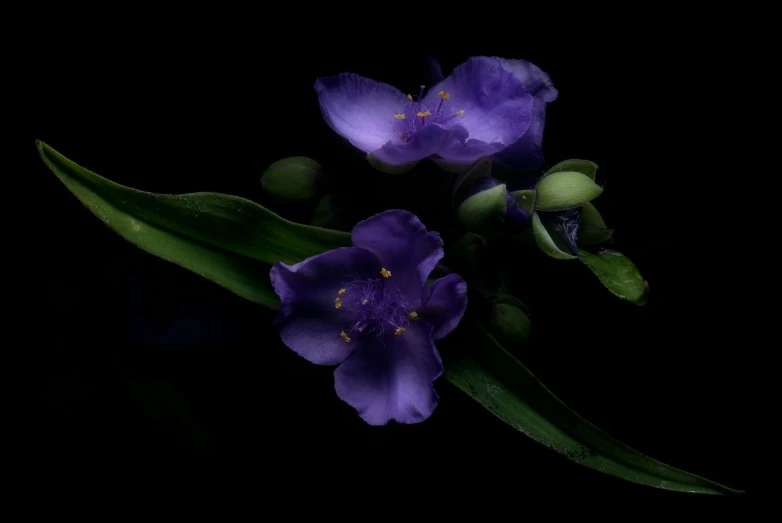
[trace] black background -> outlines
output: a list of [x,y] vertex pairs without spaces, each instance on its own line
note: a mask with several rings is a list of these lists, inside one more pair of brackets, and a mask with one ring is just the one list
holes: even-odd
[[[167,193],[214,191],[265,201],[258,181],[266,165],[290,155],[316,158],[333,176],[364,161],[323,123],[312,86],[316,77],[350,71],[412,91],[423,82],[426,55],[400,54],[386,56],[319,50],[318,45],[284,55],[233,46],[185,42],[107,53],[98,43],[51,60],[35,91],[34,134],[29,137],[29,175],[41,192],[46,218],[38,226],[40,258],[49,261],[37,279],[42,295],[37,381],[44,398],[38,444],[51,474],[78,470],[90,476],[166,488],[187,478],[243,480],[260,492],[322,493],[367,490],[375,503],[392,494],[396,503],[444,500],[506,507],[543,502],[549,493],[567,499],[577,494],[646,501],[687,501],[721,508],[736,501],[673,493],[627,483],[574,464],[502,423],[444,380],[436,382],[442,401],[429,421],[415,426],[369,427],[334,395],[332,369],[309,364],[282,345],[272,325],[274,313],[250,303],[197,276],[136,249],[90,214],[39,160],[33,141],[37,137],[74,161],[114,181],[143,190]],[[650,303],[641,309],[614,299],[589,273],[563,269],[564,262],[551,259],[550,273],[529,275],[552,280],[552,294],[527,300],[537,331],[524,361],[562,401],[612,435],[659,460],[738,489],[748,489],[746,383],[738,317],[730,297],[737,283],[726,275],[731,261],[713,251],[722,232],[707,158],[721,154],[712,138],[719,95],[705,80],[709,74],[698,49],[608,46],[600,49],[505,45],[472,53],[528,59],[550,74],[560,97],[548,106],[544,150],[548,166],[569,157],[595,160],[605,191],[596,203],[610,227],[617,229],[616,249],[630,257],[650,284]],[[446,73],[468,57],[436,55]]]

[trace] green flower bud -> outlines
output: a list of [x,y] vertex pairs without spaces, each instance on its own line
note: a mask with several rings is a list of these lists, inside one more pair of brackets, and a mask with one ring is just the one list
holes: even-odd
[[311,221],[311,225],[323,228],[342,230],[350,229],[345,221],[344,216],[344,209],[338,200],[342,199],[333,193],[328,193],[321,198],[313,213],[313,217]]
[[378,159],[370,153],[368,153],[367,158],[370,165],[375,169],[386,174],[402,174],[407,172],[414,168],[419,162],[419,161],[402,164],[388,164]]
[[280,160],[270,165],[263,174],[261,178],[262,189],[282,203],[295,204],[301,204],[314,203],[321,195],[327,180],[323,174],[323,167],[313,159],[301,156],[296,156]]
[[581,205],[599,196],[602,192],[602,188],[595,183],[590,177],[584,174],[572,171],[565,171],[550,174],[542,178],[538,183],[536,190],[537,196],[535,204],[536,209],[552,211],[570,209]]
[[[462,167],[457,171],[451,171],[459,175],[454,183],[452,191],[452,200],[455,202],[460,200],[468,191],[471,185],[477,181],[491,174],[493,160],[489,157],[483,157],[470,164],[457,164]],[[438,165],[442,165],[437,162],[446,162],[443,160],[434,160]]]
[[532,332],[532,324],[526,312],[526,308],[520,300],[510,295],[500,295],[492,301],[487,329],[497,341],[507,349],[514,349],[518,348],[528,341]]
[[449,246],[445,254],[446,263],[455,270],[460,273],[469,273],[477,269],[480,265],[482,259],[486,252],[487,245],[485,239],[481,236],[471,232],[466,232],[460,239]]
[[501,224],[506,211],[506,187],[503,183],[493,188],[478,192],[468,198],[459,206],[457,214],[463,225],[470,231],[478,234],[482,234],[490,232],[495,229]]
[[570,159],[559,163],[547,170],[544,176],[557,172],[563,172],[567,171],[572,172],[578,172],[588,176],[591,180],[595,181],[598,167],[596,163],[586,160]]

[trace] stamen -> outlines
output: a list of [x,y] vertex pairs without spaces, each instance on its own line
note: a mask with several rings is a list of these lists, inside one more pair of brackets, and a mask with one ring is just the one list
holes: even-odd
[[395,119],[402,120],[400,119],[405,119],[406,117],[405,115],[400,113],[401,114],[395,114]]
[[460,110],[455,113],[459,116],[463,116],[464,114],[464,110]]
[[438,94],[441,98],[441,100],[435,113],[439,113],[442,106],[445,100],[449,98],[449,94],[441,90]]
[[392,276],[392,273],[386,269],[385,268],[381,268],[380,274],[385,278],[388,278]]
[[420,89],[418,99],[419,104],[421,102],[423,98],[423,94],[425,86],[421,84]]
[[400,327],[396,329],[395,332],[396,335],[400,335],[406,331],[406,329],[401,327]]
[[368,299],[365,298],[361,303],[363,304],[361,305],[366,305],[368,303]]
[[407,97],[408,101],[412,101],[413,99],[412,95],[408,93]]
[[418,117],[422,117],[422,118],[427,116],[431,116],[431,115],[430,111],[427,111],[423,112],[418,112],[417,115]]
[[413,311],[409,313],[409,318],[414,320],[418,319],[418,315],[416,311]]
[[339,288],[338,294],[340,295],[344,295],[346,291],[346,289],[345,288],[341,288],[340,290]]
[[347,343],[348,343],[352,340],[351,339],[343,330],[340,334],[341,338]]
[[338,309],[342,306],[342,301],[338,296],[335,300],[335,308]]

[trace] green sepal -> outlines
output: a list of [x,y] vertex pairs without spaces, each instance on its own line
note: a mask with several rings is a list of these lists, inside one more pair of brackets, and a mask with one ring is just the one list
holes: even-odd
[[536,186],[537,197],[535,203],[535,208],[539,210],[554,211],[570,209],[580,206],[599,196],[603,189],[586,175],[573,171],[565,171],[550,174],[542,178]]
[[503,183],[493,188],[479,192],[466,199],[459,207],[457,213],[460,220],[467,230],[479,234],[484,234],[496,230],[502,222],[506,211],[506,187]]
[[538,212],[532,213],[532,231],[538,247],[546,254],[556,259],[569,260],[578,258],[574,255],[569,253],[569,249],[556,232],[550,230],[542,221]]
[[587,202],[582,205],[580,213],[581,224],[578,235],[578,246],[588,246],[595,245],[609,241],[613,235],[613,230],[606,227],[606,224],[594,205],[590,202]]

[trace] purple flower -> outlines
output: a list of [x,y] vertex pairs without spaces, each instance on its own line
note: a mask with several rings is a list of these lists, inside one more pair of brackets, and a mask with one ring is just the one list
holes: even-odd
[[437,232],[429,232],[416,216],[405,210],[389,210],[358,223],[352,231],[353,247],[336,249],[310,258],[291,266],[278,262],[272,267],[270,275],[275,291],[281,298],[281,307],[275,323],[285,344],[308,361],[322,365],[339,365],[334,374],[337,396],[357,410],[360,416],[370,425],[383,425],[392,420],[402,423],[416,423],[428,419],[440,399],[432,383],[442,374],[443,366],[434,342],[454,330],[465,312],[467,303],[467,285],[459,275],[451,274],[439,279],[427,288],[425,281],[443,255],[442,240]]
[[349,73],[320,78],[314,83],[323,116],[330,127],[358,148],[384,163],[394,165],[409,164],[434,155],[450,161],[469,163],[481,157],[493,155],[518,142],[532,125],[536,106],[534,97],[517,74],[505,67],[499,58],[472,57],[425,93],[423,85],[417,97],[406,95],[390,85]]
[[[498,60],[503,68],[514,76],[522,85],[525,91],[533,96],[532,120],[528,128],[515,142],[494,155],[495,159],[505,166],[527,172],[539,169],[543,163],[542,145],[547,103],[553,102],[558,97],[558,92],[554,87],[549,76],[538,67],[525,60],[517,60],[493,57],[493,59]],[[428,61],[429,77],[437,80],[443,78],[439,63],[430,57]]]

